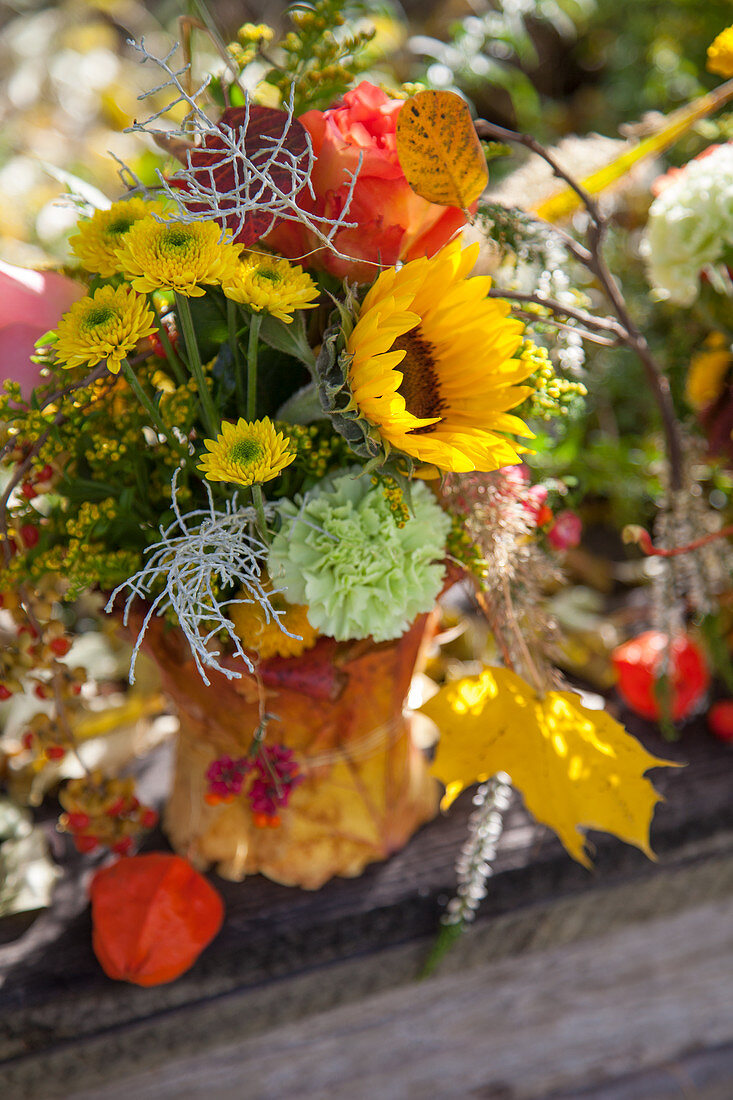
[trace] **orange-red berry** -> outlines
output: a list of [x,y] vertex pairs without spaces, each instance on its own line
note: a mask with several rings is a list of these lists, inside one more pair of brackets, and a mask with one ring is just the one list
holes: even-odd
[[65,656],[69,651],[71,647],[71,643],[68,638],[61,636],[52,639],[49,644],[51,649],[57,657]]
[[4,684],[0,684],[0,701],[5,701],[11,697],[12,693]]
[[66,749],[59,745],[49,745],[44,749],[45,756],[52,761],[57,761],[63,758],[66,754]]
[[733,698],[717,702],[711,706],[707,716],[707,724],[712,734],[720,740],[727,743],[733,744]]
[[73,838],[74,845],[80,853],[88,853],[94,851],[97,847],[99,842],[97,837],[92,835],[78,835]]
[[111,850],[115,853],[121,855],[127,855],[131,849],[133,845],[132,837],[126,836],[121,838],[111,846]]

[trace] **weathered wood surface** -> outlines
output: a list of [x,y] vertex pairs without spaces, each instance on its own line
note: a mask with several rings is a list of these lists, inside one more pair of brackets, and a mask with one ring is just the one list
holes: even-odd
[[[655,783],[668,797],[656,814],[653,836],[658,864],[604,835],[596,835],[596,871],[591,874],[572,862],[547,832],[529,822],[519,804],[512,807],[498,854],[495,879],[475,926],[455,947],[439,973],[427,982],[414,983],[429,950],[442,906],[454,887],[454,860],[463,837],[471,798],[421,831],[404,851],[356,880],[338,880],[313,895],[255,879],[240,885],[217,882],[227,901],[224,930],[192,970],[175,984],[146,990],[107,980],[93,958],[82,884],[89,860],[72,858],[53,905],[22,936],[0,948],[0,1097],[114,1096],[114,1088],[137,1073],[154,1074],[134,1083],[140,1096],[359,1097],[365,1062],[371,1060],[369,1087],[386,1096],[546,1097],[553,1088],[584,1087],[598,1081],[733,1041],[733,954],[723,936],[733,924],[733,814],[731,752],[692,728],[679,745],[664,745],[641,723],[647,747],[663,756],[689,761],[687,769],[655,772]],[[446,1059],[464,1031],[474,1039],[456,1047],[455,1065],[465,1065],[465,1084],[425,1087],[438,1074],[437,1055],[416,1070],[423,1092],[413,1091],[407,1068],[429,1054],[433,1040]],[[338,1041],[328,1044],[333,1028],[354,1051],[355,1068],[345,1088],[311,1071],[337,1053]],[[546,1054],[532,1061],[524,1035],[529,1027]],[[495,1050],[504,1078],[494,1077],[482,1050]],[[201,1077],[190,1092],[181,1084],[197,1065]],[[218,1066],[228,1067],[219,1088],[212,1076]],[[401,1060],[403,1076],[385,1091]],[[320,1062],[307,1052],[322,1043]],[[238,1072],[252,1085],[237,1086]]]

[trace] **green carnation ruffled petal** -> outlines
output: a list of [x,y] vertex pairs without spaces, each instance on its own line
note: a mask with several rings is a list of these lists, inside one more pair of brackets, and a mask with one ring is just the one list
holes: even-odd
[[411,492],[412,515],[401,528],[379,483],[375,486],[367,476],[356,477],[357,470],[323,481],[299,504],[284,500],[279,507],[283,525],[271,544],[267,572],[291,603],[308,605],[308,619],[317,630],[341,641],[371,637],[378,643],[402,636],[416,616],[431,609],[442,585],[445,572],[443,560],[450,521],[423,482],[414,483]]

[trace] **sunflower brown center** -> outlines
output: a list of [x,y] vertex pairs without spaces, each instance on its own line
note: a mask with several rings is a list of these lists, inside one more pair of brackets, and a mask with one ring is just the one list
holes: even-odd
[[[404,375],[398,391],[404,399],[408,412],[420,419],[436,417],[440,417],[446,407],[446,402],[442,399],[433,346],[421,336],[419,326],[396,338],[390,350],[406,351],[404,358],[397,368]],[[437,425],[427,425],[413,429],[413,434],[426,434],[434,430]]]

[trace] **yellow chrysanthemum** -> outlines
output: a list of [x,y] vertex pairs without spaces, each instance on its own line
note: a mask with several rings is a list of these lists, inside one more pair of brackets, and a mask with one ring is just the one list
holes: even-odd
[[701,409],[711,404],[722,392],[726,376],[733,365],[733,355],[728,342],[722,333],[715,333],[706,340],[706,348],[693,357],[686,381],[686,400],[695,409]]
[[105,277],[111,277],[121,271],[117,253],[124,241],[124,237],[134,223],[155,212],[162,213],[163,203],[151,202],[136,197],[114,203],[109,209],[96,211],[91,218],[79,223],[79,233],[69,239],[71,247],[85,269]]
[[306,606],[287,603],[279,593],[273,595],[266,584],[270,604],[277,612],[284,612],[279,617],[280,622],[293,637],[288,636],[271,618],[268,623],[262,607],[256,602],[233,604],[227,610],[234,625],[235,631],[243,646],[254,651],[264,660],[276,656],[287,657],[298,656],[315,645],[320,633],[308,621]]
[[294,310],[315,308],[319,290],[313,279],[299,266],[277,257],[250,253],[244,256],[232,280],[222,284],[226,296],[254,312],[264,311],[287,323],[292,322]]
[[118,287],[106,286],[74,303],[57,325],[56,359],[65,367],[69,368],[87,364],[93,366],[106,358],[109,371],[119,373],[121,363],[140,341],[156,331],[155,319],[144,298],[125,286]]
[[210,221],[188,223],[176,222],[159,222],[148,216],[131,226],[117,255],[120,269],[138,291],[147,292],[162,289],[176,291],[187,297],[203,296],[205,291],[200,284],[215,285],[231,280],[239,264],[239,245],[234,245],[229,237],[220,241],[221,229],[217,223]]
[[265,417],[260,421],[249,422],[240,417],[236,425],[229,422],[223,422],[221,433],[216,440],[206,439],[204,444],[209,453],[202,455],[198,469],[210,481],[224,481],[246,486],[263,483],[274,478],[295,459],[295,451],[289,439],[276,430],[269,418]]
[[716,37],[707,50],[707,69],[711,72],[726,78],[733,77],[733,25],[724,30]]
[[431,259],[421,258],[381,273],[365,297],[358,321],[348,339],[345,352],[352,357],[348,370],[352,408],[375,428],[384,443],[439,469],[459,472],[486,471],[517,462],[525,448],[498,433],[510,432],[533,437],[523,422],[506,411],[520,404],[533,391],[516,385],[531,374],[533,365],[512,357],[520,343],[524,325],[508,316],[508,303],[485,297],[492,281],[487,277],[467,278],[477,259],[479,244],[461,250],[460,242],[452,242]]

